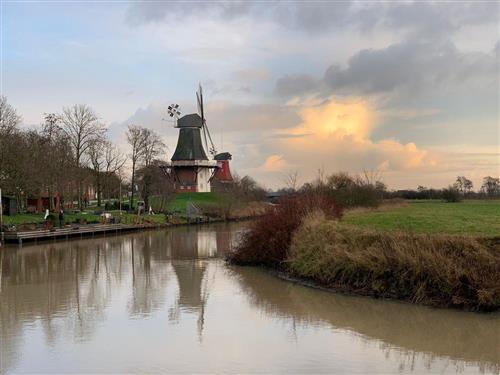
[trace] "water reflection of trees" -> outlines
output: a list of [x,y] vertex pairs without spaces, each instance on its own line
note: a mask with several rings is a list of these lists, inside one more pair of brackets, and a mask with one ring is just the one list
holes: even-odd
[[463,369],[463,360],[478,366],[482,371],[498,372],[500,368],[499,350],[500,346],[500,315],[484,315],[451,310],[435,309],[395,302],[383,301],[366,298],[338,295],[298,286],[251,268],[232,268],[232,273],[238,280],[251,303],[266,313],[275,317],[293,320],[292,324],[303,324],[323,322],[334,328],[348,330],[370,341],[380,340],[380,348],[386,351],[386,355],[396,357],[400,361],[401,369],[411,370],[417,358],[425,363],[430,369],[436,357],[447,357],[451,359],[450,364],[457,371]]
[[178,286],[178,298],[174,308],[199,315],[199,333],[203,328],[203,314],[207,296],[206,259],[224,255],[229,249],[233,236],[232,227],[225,225],[208,227],[178,228],[166,231],[152,231],[121,236],[52,243],[21,248],[4,248],[0,252],[0,372],[12,367],[20,347],[25,327],[35,322],[40,322],[47,344],[52,346],[63,333],[79,340],[90,340],[100,322],[106,319],[106,308],[110,304],[113,293],[120,289],[129,291],[127,307],[131,317],[148,315],[165,305],[166,292],[173,270]]
[[[95,329],[96,324],[105,317],[103,313],[111,295],[112,284],[104,279],[113,275],[109,261],[116,258],[113,254],[120,253],[121,241],[111,239],[107,241],[97,240],[87,240],[83,246],[81,242],[70,241],[64,244],[56,243],[22,249],[5,249],[1,251],[0,310],[0,325],[2,341],[0,352],[3,368],[9,368],[13,353],[19,343],[13,342],[20,339],[24,324],[40,321],[48,344],[53,345],[57,337],[63,332],[71,332],[83,340],[89,339]],[[104,266],[106,273],[100,271]]]

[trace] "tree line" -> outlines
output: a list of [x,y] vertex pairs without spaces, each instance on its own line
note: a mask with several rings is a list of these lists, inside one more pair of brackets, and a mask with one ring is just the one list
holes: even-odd
[[331,195],[342,207],[364,207],[377,206],[385,199],[399,198],[404,199],[439,199],[451,202],[458,202],[465,198],[470,199],[500,199],[500,179],[489,176],[483,178],[481,186],[475,192],[473,182],[465,176],[458,176],[452,185],[440,189],[430,188],[420,185],[416,189],[394,190],[389,190],[381,178],[381,174],[373,171],[365,171],[358,175],[352,175],[346,172],[338,172],[327,176],[323,170],[319,170],[316,179],[299,186],[298,179],[298,172],[290,173],[284,181],[286,187],[277,191],[278,198],[292,194],[319,191]]
[[431,188],[420,185],[415,189],[399,190],[385,193],[388,198],[419,199],[443,199],[447,201],[459,201],[465,198],[470,199],[495,199],[500,198],[500,179],[490,176],[486,176],[482,179],[482,183],[477,190],[474,190],[474,185],[471,180],[464,176],[457,176],[455,182],[447,187],[442,189]]
[[[156,160],[164,151],[165,145],[158,134],[149,129],[134,125],[128,126],[127,139],[132,152],[126,156],[109,139],[106,127],[92,108],[86,105],[75,105],[63,108],[61,113],[44,113],[42,127],[34,129],[21,129],[22,118],[3,95],[0,99],[0,185],[5,195],[16,197],[20,209],[25,209],[27,198],[47,196],[52,210],[56,194],[63,197],[67,203],[77,202],[77,207],[82,211],[88,202],[87,187],[92,186],[97,202],[97,206],[101,207],[104,199],[117,198],[122,187],[131,192],[130,207],[134,206],[134,192],[141,188],[142,196],[148,197],[154,178],[160,170],[151,172],[151,165],[160,163]],[[128,158],[132,163],[132,178],[131,185],[124,185],[124,167]]]

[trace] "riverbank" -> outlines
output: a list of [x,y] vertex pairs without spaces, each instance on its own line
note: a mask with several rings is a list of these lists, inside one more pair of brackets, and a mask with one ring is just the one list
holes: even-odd
[[253,225],[229,260],[238,265],[259,265],[305,282],[341,292],[383,298],[404,300],[411,303],[476,311],[492,311],[500,309],[500,240],[486,236],[434,234],[422,234],[400,231],[380,231],[347,224],[324,213],[322,205],[306,208],[302,207],[301,216],[295,218],[299,222],[287,228],[272,226],[284,212],[275,214],[273,219],[257,220]]
[[191,220],[164,223],[158,222],[151,222],[136,224],[95,224],[73,225],[68,225],[62,228],[44,229],[29,231],[9,231],[0,233],[0,246],[4,243],[17,243],[21,245],[27,241],[32,241],[36,242],[50,240],[66,240],[80,237],[80,239],[109,234],[107,233],[120,234],[137,231],[143,231],[157,229],[186,226],[232,222],[237,222],[255,219],[258,216],[237,216],[239,217],[217,218],[204,217]]

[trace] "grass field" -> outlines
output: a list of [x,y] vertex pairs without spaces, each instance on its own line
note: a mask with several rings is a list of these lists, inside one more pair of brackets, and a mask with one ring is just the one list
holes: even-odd
[[470,200],[457,203],[446,203],[439,201],[415,201],[393,207],[387,206],[380,209],[352,211],[345,214],[342,222],[380,230],[395,231],[408,231],[418,233],[440,233],[487,236],[500,236],[500,200]]
[[167,208],[170,211],[175,211],[185,213],[186,209],[186,204],[189,202],[200,206],[220,203],[222,199],[217,193],[208,192],[206,193],[178,193],[175,198],[175,199],[168,203]]

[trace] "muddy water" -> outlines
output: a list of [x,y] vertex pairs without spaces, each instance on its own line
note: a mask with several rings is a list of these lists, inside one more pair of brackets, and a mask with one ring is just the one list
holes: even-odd
[[497,373],[500,367],[500,315],[485,315],[414,306],[407,304],[331,294],[279,280],[257,269],[229,267],[221,259],[230,249],[242,228],[241,224],[155,231],[113,237],[18,247],[3,248],[0,252],[0,372],[14,373],[29,372],[46,373],[91,372],[224,372],[383,373],[474,372]]

